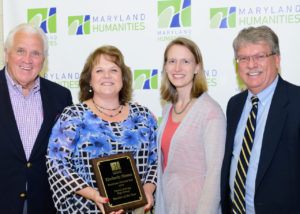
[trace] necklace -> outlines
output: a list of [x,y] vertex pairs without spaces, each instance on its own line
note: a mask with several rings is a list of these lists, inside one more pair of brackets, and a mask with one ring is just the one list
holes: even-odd
[[[109,117],[114,117],[118,115],[122,112],[123,106],[124,105],[118,105],[120,106],[114,109],[107,109],[103,107],[99,106],[95,103],[94,99],[92,99],[92,101],[97,110],[101,113]],[[120,107],[120,109],[117,113],[113,114],[108,114],[101,110],[101,109],[113,111],[114,110],[118,110]]]
[[114,111],[119,109],[122,105],[119,105],[118,107],[110,109],[111,108],[107,108],[100,106],[99,106],[95,103],[96,106],[101,109],[110,111]]
[[192,99],[184,106],[184,108],[179,112],[177,112],[174,104],[173,106],[174,112],[175,114],[179,114],[183,113],[189,104],[191,103]]

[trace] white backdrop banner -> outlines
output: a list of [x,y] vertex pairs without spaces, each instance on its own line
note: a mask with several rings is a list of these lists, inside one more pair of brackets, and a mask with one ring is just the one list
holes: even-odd
[[229,98],[240,91],[241,83],[237,75],[232,46],[232,42],[238,31],[245,27],[252,26],[267,25],[273,29],[279,37],[281,50],[281,74],[283,78],[295,84],[300,85],[300,62],[299,58],[300,42],[300,0],[294,0],[279,1],[275,0],[266,1],[254,0],[249,1],[217,0],[204,1],[196,0],[112,0],[108,1],[100,0],[53,0],[49,1],[33,0],[3,0],[4,34],[5,39],[11,28],[20,23],[27,22],[32,22],[42,27],[48,36],[50,48],[49,56],[44,68],[43,76],[72,90],[74,102],[78,102],[79,78],[86,59],[90,53],[98,47],[104,45],[113,45],[119,48],[124,55],[126,64],[132,69],[134,82],[134,100],[150,108],[159,119],[160,119],[162,106],[159,93],[164,49],[171,40],[179,36],[189,37],[198,44],[203,56],[205,70],[210,94],[222,107],[224,111]]

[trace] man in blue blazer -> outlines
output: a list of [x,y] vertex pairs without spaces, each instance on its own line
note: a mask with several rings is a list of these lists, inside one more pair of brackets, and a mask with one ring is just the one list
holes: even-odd
[[72,98],[69,90],[57,84],[43,78],[39,76],[48,52],[48,44],[46,35],[40,28],[30,24],[21,24],[10,31],[5,43],[5,58],[6,66],[0,72],[0,164],[0,213],[11,214],[41,214],[56,213],[52,200],[46,170],[45,157],[50,133],[55,122],[59,115],[63,110],[65,106],[72,104]]
[[[278,73],[280,66],[280,49],[277,35],[268,26],[251,27],[241,30],[235,39],[233,45],[238,67],[238,74],[249,89],[234,96],[229,100],[227,108],[227,130],[226,145],[221,176],[221,202],[223,214],[235,213],[260,214],[293,214],[300,213],[300,96],[300,87],[294,85],[283,80]],[[244,136],[249,135],[249,128],[245,128],[247,124],[254,132],[253,136],[249,139]],[[258,97],[258,103],[252,104],[251,97]],[[257,106],[257,114],[253,113],[251,109]],[[252,122],[249,126],[247,120]]]

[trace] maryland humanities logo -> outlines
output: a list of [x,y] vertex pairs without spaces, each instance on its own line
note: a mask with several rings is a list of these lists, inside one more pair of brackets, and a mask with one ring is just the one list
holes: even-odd
[[81,35],[86,34],[84,35],[90,34],[90,15],[83,15],[79,16],[69,16],[68,19],[68,34],[71,35]]
[[191,0],[171,0],[167,1],[163,0],[159,0],[161,1],[158,1],[158,26],[159,28],[163,28],[186,27],[191,27]]
[[210,27],[213,28],[232,28],[236,27],[236,7],[231,7],[227,8],[211,8],[210,11]]
[[52,8],[42,8],[28,9],[27,14],[27,22],[30,23],[34,24],[40,27],[41,27],[48,37],[49,45],[53,46],[57,45],[56,26],[56,8],[54,7]]
[[93,16],[91,20],[91,28],[93,33],[104,32],[121,32],[140,31],[144,31],[146,28],[146,14],[144,13],[136,12],[134,13],[114,14],[110,14],[98,16]]
[[146,14],[142,13],[128,13],[124,14],[110,14],[98,16],[90,15],[68,16],[68,35],[88,35],[94,33],[116,32],[143,31],[145,30],[146,26],[145,27]]
[[274,5],[264,6],[242,7],[233,7],[211,8],[210,11],[210,28],[224,28],[245,27],[253,25],[276,25],[295,24],[300,23],[300,5],[295,5],[289,4],[287,5]]
[[156,69],[150,70],[152,69],[145,69],[141,70],[134,70],[134,89],[146,90],[149,89],[158,89],[158,70]]
[[40,8],[36,9],[28,9],[28,13],[27,20],[28,18],[28,23],[31,23],[41,27],[44,31],[46,33],[56,33],[56,8]]
[[164,41],[165,40],[171,40],[179,36],[185,36],[191,34],[191,0],[158,0],[158,29],[159,27],[158,36],[158,40]]

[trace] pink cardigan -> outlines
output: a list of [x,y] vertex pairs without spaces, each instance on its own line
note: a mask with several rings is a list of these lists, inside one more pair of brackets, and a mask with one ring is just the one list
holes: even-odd
[[221,108],[207,93],[203,93],[196,101],[187,114],[175,132],[173,136],[169,150],[167,165],[163,173],[162,167],[163,159],[161,149],[161,139],[164,128],[168,119],[171,104],[166,105],[163,111],[163,119],[158,132],[158,141],[159,145],[158,154],[158,181],[156,193],[156,203],[155,212],[159,214],[179,214],[183,213],[188,214],[193,214],[197,213],[202,214],[214,214],[218,213],[220,202],[220,174],[224,151],[225,144],[226,120]]

